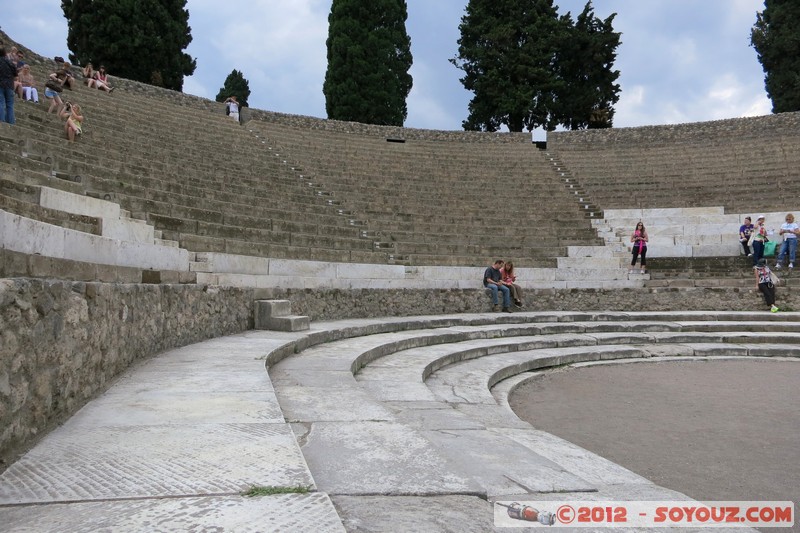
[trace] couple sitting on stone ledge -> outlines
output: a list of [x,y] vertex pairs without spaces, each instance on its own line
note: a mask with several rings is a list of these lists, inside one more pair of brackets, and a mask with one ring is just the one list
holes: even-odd
[[505,262],[498,259],[490,266],[485,271],[483,278],[484,287],[488,288],[491,292],[494,312],[500,311],[499,298],[499,291],[503,296],[503,302],[502,311],[510,313],[512,299],[516,307],[519,308],[525,307],[522,301],[522,290],[520,286],[515,284],[516,278],[512,261]]

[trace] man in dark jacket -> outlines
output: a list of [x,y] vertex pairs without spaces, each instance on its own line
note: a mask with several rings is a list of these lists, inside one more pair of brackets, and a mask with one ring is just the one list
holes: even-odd
[[14,125],[15,121],[13,106],[14,108],[14,81],[17,76],[17,67],[7,58],[5,47],[0,46],[0,122],[6,122]]
[[492,266],[488,267],[485,271],[483,279],[483,283],[485,287],[491,290],[493,306],[493,311],[500,311],[499,306],[498,291],[502,292],[503,298],[503,312],[511,312],[510,305],[510,292],[509,287],[502,283],[501,279],[502,277],[500,270],[504,266],[504,261],[500,260],[496,260]]

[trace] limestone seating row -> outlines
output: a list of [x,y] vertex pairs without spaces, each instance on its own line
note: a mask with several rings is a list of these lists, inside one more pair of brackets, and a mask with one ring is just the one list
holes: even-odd
[[[267,364],[285,419],[295,423],[296,433],[318,488],[334,494],[379,493],[398,495],[413,493],[424,483],[426,493],[475,492],[490,499],[526,493],[597,491],[600,498],[611,485],[652,485],[646,480],[615,466],[613,475],[596,469],[599,459],[583,451],[583,469],[542,444],[541,436],[490,395],[489,389],[500,380],[524,372],[578,362],[630,358],[725,355],[748,356],[800,355],[798,332],[787,315],[774,322],[766,314],[761,322],[744,313],[548,313],[514,315],[501,323],[489,324],[481,315],[353,324],[336,334],[313,332],[266,355]],[[379,473],[407,470],[399,465],[409,453],[427,458],[423,466],[446,465],[447,476],[440,476],[440,467],[389,480]],[[385,452],[373,461],[365,461],[363,455],[349,448],[341,436],[357,437],[364,446]],[[329,402],[333,396],[345,401]]]
[[[20,121],[20,128],[33,138],[27,150],[42,153],[57,160],[66,168],[79,167],[72,173],[80,173],[80,163],[96,166],[103,169],[162,175],[171,179],[178,179],[186,175],[186,162],[191,160],[195,175],[213,177],[206,180],[211,184],[215,183],[222,167],[226,173],[236,174],[238,183],[247,183],[253,173],[257,176],[263,173],[263,167],[251,164],[241,167],[237,161],[216,161],[212,163],[205,152],[193,155],[189,144],[185,150],[166,151],[163,147],[157,149],[156,153],[163,153],[163,158],[154,158],[153,150],[132,149],[121,151],[119,146],[123,143],[116,143],[113,149],[104,150],[93,143],[77,143],[67,147],[63,140],[63,132],[60,124],[44,125],[38,128],[27,127],[24,119]],[[254,184],[263,183],[263,179],[257,179]],[[267,163],[272,161],[266,158]]]
[[5,249],[30,255],[37,254],[47,257],[117,266],[133,267],[143,269],[178,271],[189,272],[189,254],[186,250],[171,246],[122,240],[90,234],[85,232],[56,226],[0,210],[0,241]]
[[[353,263],[386,264],[390,259],[390,254],[364,250],[352,250],[348,247],[340,248],[325,248],[250,242],[237,239],[227,239],[189,234],[181,234],[178,241],[181,247],[196,252],[212,252],[268,258],[302,260],[332,262]],[[212,284],[231,284],[222,281],[222,278],[208,277],[202,280],[198,278],[198,282]]]
[[[511,175],[516,175],[528,168],[527,161],[532,155],[533,147],[523,146],[513,155],[493,153],[484,148],[477,154],[467,146],[459,146],[457,151],[449,153],[443,146],[456,143],[439,143],[443,148],[427,157],[415,153],[411,154],[394,150],[380,150],[385,144],[369,139],[370,145],[358,150],[348,150],[338,146],[336,136],[327,139],[323,136],[317,141],[317,145],[307,146],[292,143],[277,132],[268,134],[270,141],[279,150],[303,162],[315,165],[322,165],[331,173],[346,171],[352,175],[381,173],[381,169],[392,172],[409,168],[420,168],[434,170],[443,178],[459,182],[472,176],[477,176],[475,169],[476,165],[481,168],[492,168],[494,175],[505,172]],[[345,163],[355,159],[356,165]],[[422,174],[419,179],[424,180],[426,175]]]
[[89,216],[77,215],[60,210],[39,206],[40,189],[24,185],[16,182],[0,178],[0,209],[10,213],[37,220],[62,227],[97,235],[101,234],[101,223],[98,218]]
[[[305,190],[298,181],[291,179],[285,179],[278,177],[272,177],[267,184],[263,177],[251,182],[249,178],[249,172],[242,175],[238,175],[235,179],[235,185],[242,188],[242,194],[246,194],[246,186],[251,185],[260,189],[265,187],[265,185],[272,185],[272,182],[277,179],[285,186],[295,184],[295,188],[299,191]],[[100,169],[106,169],[131,168],[130,160],[115,162],[105,159]],[[176,178],[185,175],[185,165],[179,164],[174,166],[174,175],[170,178]],[[219,164],[209,166],[208,173],[216,177],[219,172]],[[59,142],[57,148],[64,150],[63,143]],[[78,173],[83,169],[73,169],[73,173]],[[71,157],[75,157],[74,152],[67,152]],[[318,202],[319,198],[311,198]],[[307,191],[304,196],[309,196]],[[139,170],[145,170],[144,166]],[[196,171],[195,164],[192,165]],[[99,163],[96,159],[94,162]],[[198,171],[193,174],[197,175]]]
[[[316,245],[347,247],[368,250],[372,248],[372,242],[364,239],[357,228],[345,226],[340,217],[329,221],[320,220],[317,225],[296,223],[266,217],[286,217],[285,211],[279,209],[269,210],[257,207],[251,207],[245,210],[249,215],[236,215],[237,209],[231,208],[230,214],[204,209],[201,202],[196,202],[190,197],[184,202],[190,204],[201,204],[200,208],[184,207],[174,202],[175,197],[159,200],[148,200],[152,194],[146,194],[143,190],[144,199],[138,195],[130,197],[123,193],[102,196],[121,202],[133,211],[147,213],[148,220],[162,230],[173,233],[172,238],[176,237],[175,233],[180,231],[202,235],[219,235],[236,236],[241,239],[268,240],[276,244],[285,244],[291,241],[296,243],[305,242],[304,246],[309,246],[311,241],[317,239]],[[87,181],[96,187],[92,190],[109,190],[104,187],[97,187],[97,178]],[[49,177],[40,177],[44,183],[49,182]],[[129,185],[124,190],[126,194],[132,190]],[[221,203],[217,202],[211,206],[220,207]],[[248,225],[238,227],[237,222]],[[305,221],[311,221],[312,217],[306,217]],[[261,214],[260,219],[252,216]],[[301,229],[306,233],[296,233]],[[338,225],[331,225],[331,221]]]
[[[472,290],[481,294],[480,301],[488,307],[489,300],[484,298],[481,281],[485,266],[474,266],[475,257],[461,258],[457,256],[427,258],[423,257],[410,266],[399,264],[370,264],[366,262],[289,260],[211,252],[196,254],[197,260],[190,265],[191,270],[197,273],[198,282],[243,287],[287,289],[397,289]],[[501,257],[515,261],[519,284],[526,289],[604,288],[611,289],[640,287],[647,276],[628,276],[627,269],[620,268],[619,263],[598,264],[588,261],[570,265],[557,265],[555,258],[542,258],[512,257],[505,250]]]
[[[140,194],[144,199],[155,197],[157,201],[168,202],[171,206],[183,204],[200,204],[199,208],[203,209],[203,200],[196,197],[187,197],[185,201],[176,200],[176,196],[172,195],[166,198],[159,196],[157,191],[152,186],[154,180],[150,180],[146,183],[147,187],[140,188]],[[94,185],[98,190],[105,191],[109,191],[108,187],[102,186],[98,187],[98,182],[106,181],[112,184],[119,183],[115,180],[103,180],[100,178],[87,179],[87,185]],[[276,209],[272,214],[276,216],[284,215],[287,205],[282,205],[283,209]],[[225,206],[225,202],[214,201],[204,208]],[[338,222],[340,226],[343,225],[341,217],[332,217],[327,223]],[[258,213],[260,207],[250,207],[246,210],[252,214]],[[236,213],[243,211],[238,207],[232,206],[228,211]],[[358,239],[357,231],[348,227],[352,237]],[[127,184],[124,188],[125,193],[132,192],[133,187]],[[134,179],[127,179],[128,183],[138,181]]]
[[[31,185],[18,180],[1,180],[0,185],[0,193],[5,211],[42,222],[113,239],[150,244],[176,245],[160,240],[160,232],[157,236],[154,228],[140,220],[132,219],[129,213],[121,211],[117,204],[96,199],[77,193],[48,186],[61,180],[54,179],[44,182],[46,185]],[[5,164],[0,164],[0,169],[4,168]],[[12,177],[13,172],[7,174]]]
[[[562,150],[557,153],[564,164],[599,203],[607,208],[625,206],[624,202],[632,199],[643,206],[654,207],[668,205],[724,205],[739,211],[749,208],[765,209],[780,203],[800,193],[800,189],[796,190],[796,180],[786,180],[795,165],[784,160],[775,160],[772,152],[750,153],[750,161],[726,157],[713,151],[706,162],[698,163],[686,157],[679,147],[673,147],[672,155],[664,154],[664,158],[672,158],[675,162],[670,164],[648,161],[641,155],[645,150],[640,146],[638,161],[633,154],[629,160],[598,162],[600,151],[604,150],[603,158],[607,160],[615,154],[615,147],[604,146],[602,150]],[[643,186],[642,175],[658,177]],[[673,188],[674,183],[686,183],[692,185]],[[708,149],[699,140],[699,150]],[[627,190],[627,197],[623,202],[621,194]],[[610,180],[603,177],[614,176]]]
[[[476,137],[479,142],[439,140],[415,138],[399,143],[387,142],[388,135],[353,133],[346,133],[340,130],[320,130],[310,126],[292,125],[262,117],[248,123],[247,127],[262,132],[277,139],[286,139],[293,145],[304,146],[327,151],[331,145],[343,150],[365,148],[397,152],[412,153],[422,158],[443,153],[450,155],[462,154],[468,157],[481,158],[485,156],[491,157],[496,154],[511,154],[526,150],[530,145],[530,140],[498,143],[486,143]],[[465,150],[465,145],[471,147]]]
[[[375,210],[375,202],[368,203],[367,201],[362,204],[357,204],[360,210],[374,222],[374,217],[379,217],[383,218],[385,213]],[[416,199],[413,203],[417,208],[417,209],[421,208],[420,203],[422,203],[420,200],[424,201],[427,200],[431,202],[437,203],[441,205],[447,205],[443,195],[439,195],[435,196],[423,196],[422,199]],[[379,229],[374,225],[372,227],[377,229],[382,232],[387,231],[391,232],[391,230],[381,225]],[[412,217],[416,214],[421,214],[418,212],[410,212],[406,214],[410,217]],[[427,207],[423,207],[423,213],[427,213],[431,210]],[[397,207],[392,214],[397,214],[397,211],[401,209],[406,209]],[[392,239],[399,240],[397,236],[392,235]],[[393,196],[391,201],[396,202],[397,198]],[[574,203],[570,198],[570,204]],[[332,178],[326,175],[326,178]],[[448,220],[444,222],[452,222]]]
[[[681,257],[738,256],[741,249],[738,239],[738,230],[746,216],[756,218],[756,213],[738,214],[726,214],[722,207],[703,207],[705,208],[649,209],[608,209],[604,211],[604,219],[591,221],[600,236],[606,238],[607,242],[620,242],[628,246],[630,237],[637,222],[641,220],[645,223],[650,239],[648,250],[648,257]],[[777,232],[785,216],[785,212],[765,212],[767,229],[773,234],[771,238],[780,241]]]

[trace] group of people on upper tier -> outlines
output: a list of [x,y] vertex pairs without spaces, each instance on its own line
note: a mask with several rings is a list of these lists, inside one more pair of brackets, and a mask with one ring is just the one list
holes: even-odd
[[[739,230],[739,239],[745,255],[752,258],[754,268],[760,260],[773,252],[766,255],[765,251],[770,239],[771,232],[767,230],[765,223],[766,219],[765,215],[759,215],[754,225],[749,217],[745,217],[744,221]],[[783,239],[778,250],[775,266],[776,269],[781,269],[785,260],[788,258],[788,268],[793,269],[796,258],[798,238],[800,234],[800,226],[795,221],[793,213],[788,213],[777,234]]]
[[[0,122],[15,123],[14,104],[15,97],[34,103],[39,104],[39,93],[36,80],[31,71],[31,66],[24,61],[24,54],[15,45],[8,49],[0,44]],[[71,65],[59,57],[54,58],[56,68],[48,75],[44,85],[44,97],[50,101],[48,113],[55,113],[64,120],[64,129],[66,138],[72,142],[81,134],[84,119],[80,105],[63,100],[61,95],[64,89],[74,90],[76,85]],[[82,69],[84,84],[91,88],[95,88],[111,93],[114,89],[110,83],[105,67],[101,65],[98,70],[94,70],[91,62]]]

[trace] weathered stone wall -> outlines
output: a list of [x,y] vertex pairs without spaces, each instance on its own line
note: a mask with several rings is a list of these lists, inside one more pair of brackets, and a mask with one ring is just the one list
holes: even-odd
[[0,470],[20,451],[28,447],[50,428],[66,419],[97,393],[103,391],[115,377],[133,363],[165,350],[214,337],[240,332],[253,327],[253,298],[250,290],[189,285],[157,285],[69,282],[51,280],[14,278],[0,280]]
[[[400,316],[490,312],[491,308],[489,293],[484,289],[458,290],[426,290],[400,289],[394,290],[276,289],[258,290],[259,297],[265,299],[291,299],[293,314],[310,316],[314,321],[383,316]],[[546,310],[581,311],[593,310],[640,311],[697,310],[763,311],[766,307],[760,294],[755,289],[723,288],[668,288],[646,289],[547,289],[526,291],[526,311]],[[800,291],[779,287],[777,291],[777,304],[787,310],[800,310]]]

